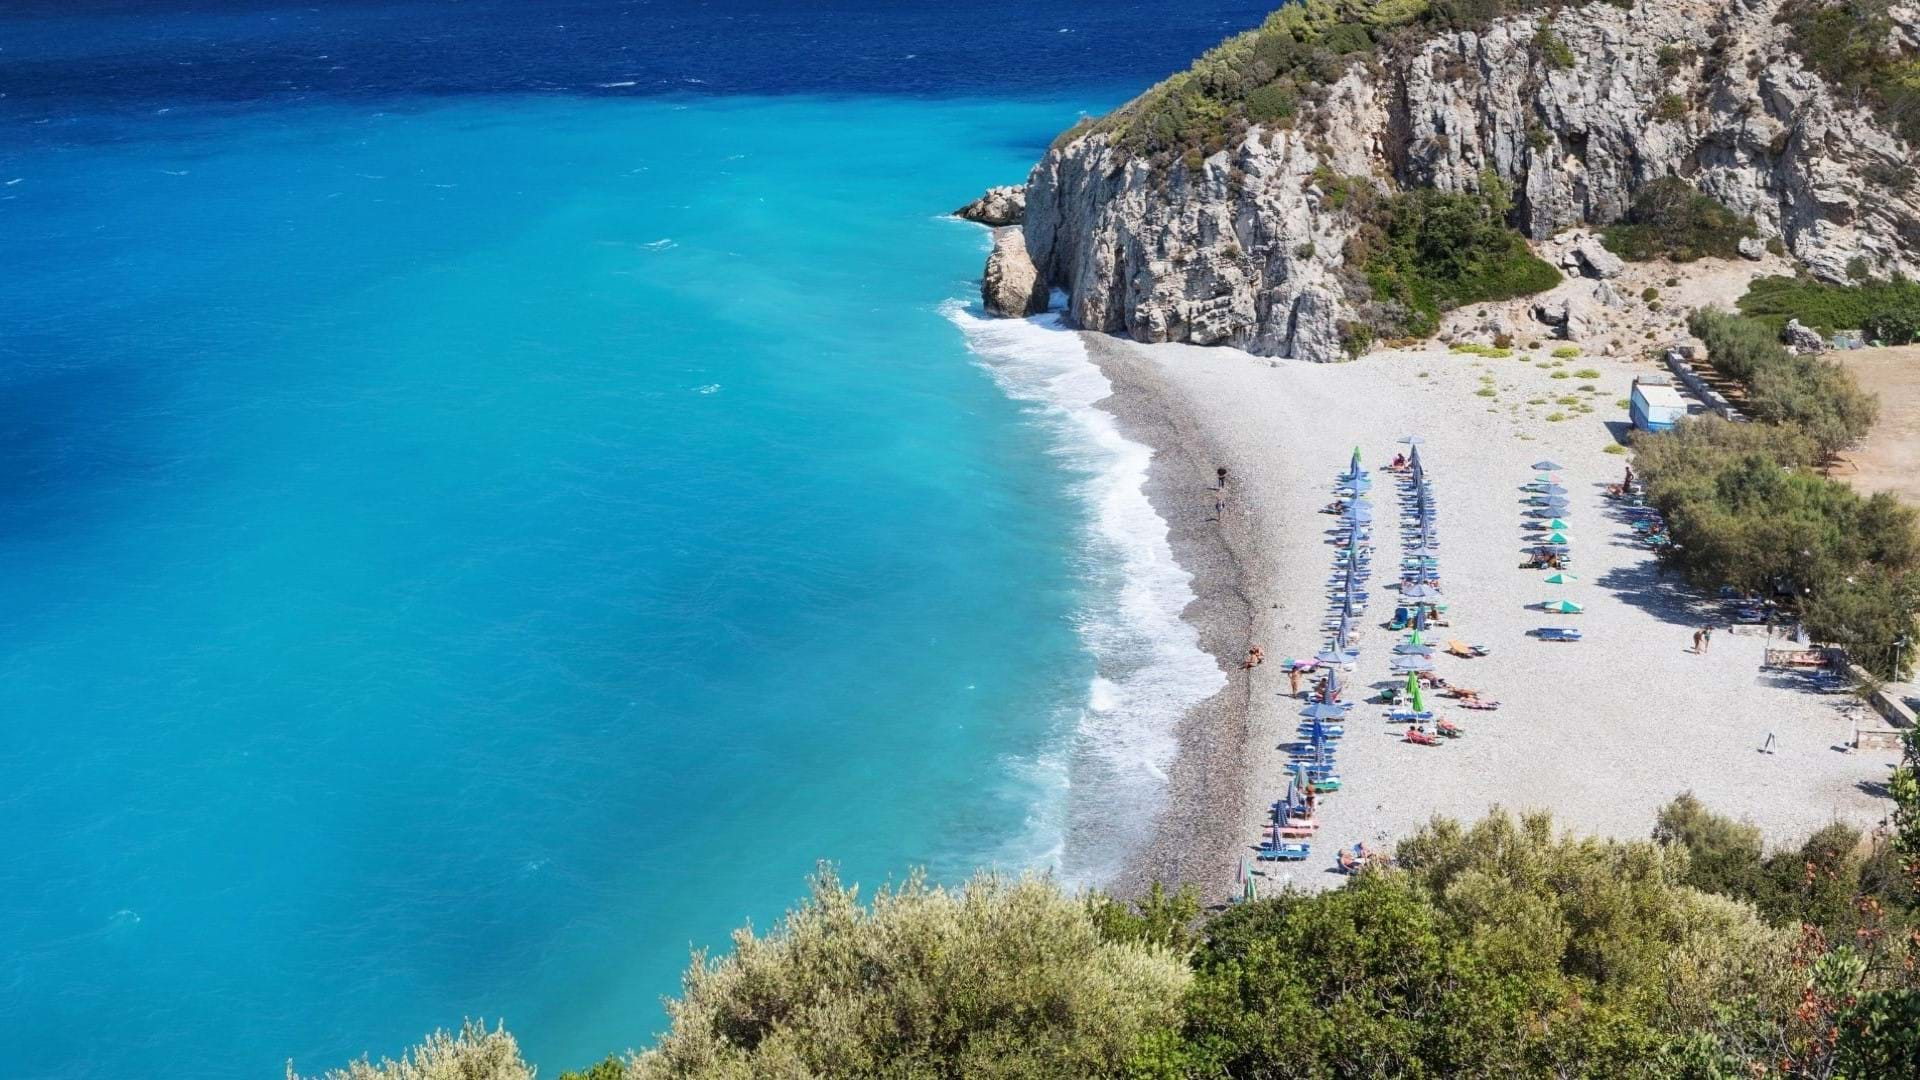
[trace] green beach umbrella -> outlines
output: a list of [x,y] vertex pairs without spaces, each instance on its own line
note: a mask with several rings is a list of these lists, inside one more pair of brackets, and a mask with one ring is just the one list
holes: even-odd
[[1565,614],[1581,613],[1585,609],[1579,604],[1566,600],[1549,600],[1540,602],[1539,606],[1550,612]]
[[1409,672],[1407,685],[1413,711],[1418,712],[1425,711],[1422,692],[1416,673]]
[[1569,540],[1563,533],[1556,531],[1547,538],[1546,542],[1552,544],[1561,545],[1570,544]]
[[1557,572],[1544,579],[1547,583],[1562,584],[1577,582],[1579,579],[1574,575]]
[[1417,645],[1423,644],[1420,631],[1416,629],[1411,632],[1409,638],[1409,643]]
[[1569,527],[1568,523],[1557,517],[1547,523],[1544,527],[1553,530],[1563,530]]

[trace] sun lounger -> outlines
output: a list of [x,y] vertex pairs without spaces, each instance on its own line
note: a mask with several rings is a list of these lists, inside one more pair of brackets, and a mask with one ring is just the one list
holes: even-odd
[[1461,701],[1461,708],[1479,711],[1492,711],[1498,709],[1501,704],[1497,701],[1489,701],[1477,699]]
[[1473,658],[1484,657],[1488,651],[1484,646],[1472,645],[1455,640],[1449,640],[1445,651],[1454,656],[1462,658]]
[[1258,859],[1262,861],[1303,861],[1311,855],[1310,844],[1295,842],[1277,844],[1265,844],[1258,851]]
[[1559,627],[1541,627],[1532,632],[1543,641],[1570,642],[1576,642],[1582,640],[1582,633],[1579,629]]
[[1439,745],[1439,738],[1414,728],[1409,728],[1403,741],[1417,745],[1434,746]]
[[1459,738],[1464,734],[1464,730],[1452,723],[1443,720],[1436,723],[1436,731],[1440,736],[1448,738]]
[[1392,722],[1405,723],[1412,723],[1431,719],[1434,714],[1430,711],[1393,710],[1388,715],[1388,720]]

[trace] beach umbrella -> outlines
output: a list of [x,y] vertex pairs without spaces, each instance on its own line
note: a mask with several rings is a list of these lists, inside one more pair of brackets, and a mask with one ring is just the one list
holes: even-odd
[[1552,530],[1561,530],[1569,527],[1567,522],[1556,516],[1553,520],[1546,522],[1543,527]]
[[1549,459],[1534,463],[1532,469],[1537,472],[1548,473],[1562,471],[1563,467]]
[[1568,614],[1582,613],[1584,609],[1580,604],[1566,600],[1550,600],[1540,602],[1537,606],[1549,612]]
[[[1243,856],[1241,863],[1241,878],[1243,886],[1242,900],[1247,903],[1257,900],[1255,880],[1249,868],[1247,859]],[[1277,846],[1279,828],[1276,824],[1273,830]]]
[[1410,642],[1397,645],[1393,651],[1397,656],[1431,656],[1434,651],[1434,646]]
[[1432,670],[1434,665],[1432,659],[1426,657],[1408,656],[1406,657],[1396,657],[1392,662],[1392,668],[1397,672],[1402,671],[1411,672]]
[[1400,594],[1403,599],[1427,599],[1441,596],[1440,591],[1431,586],[1423,584],[1416,584],[1409,587],[1405,587],[1400,590]]
[[1314,734],[1310,737],[1322,737],[1325,733],[1319,721],[1343,718],[1351,705],[1325,702],[1314,702],[1300,712],[1301,716],[1314,721]]
[[1424,443],[1424,438],[1417,435],[1410,435],[1402,437],[1398,441],[1399,443],[1411,446],[1416,447]]
[[1561,485],[1557,484],[1548,484],[1541,489],[1546,494],[1552,496],[1564,496],[1568,494],[1568,489]]
[[1570,543],[1569,539],[1561,533],[1556,531],[1546,538],[1546,543],[1556,545],[1565,545]]
[[1538,501],[1541,505],[1560,513],[1564,512],[1570,504],[1564,497],[1553,496]]
[[1409,635],[1409,643],[1418,645],[1423,643],[1421,633],[1419,629],[1415,629]]
[[1322,663],[1338,665],[1350,662],[1352,658],[1348,655],[1346,651],[1330,648],[1321,651],[1315,655],[1315,659]]
[[1407,684],[1412,710],[1417,713],[1426,711],[1424,705],[1423,692],[1416,673],[1408,672]]
[[1561,584],[1576,582],[1579,580],[1577,576],[1560,572],[1557,572],[1543,579],[1548,583]]

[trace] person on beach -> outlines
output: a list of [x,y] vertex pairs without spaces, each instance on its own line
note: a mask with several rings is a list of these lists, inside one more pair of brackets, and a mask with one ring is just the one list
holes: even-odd
[[1295,667],[1290,669],[1288,674],[1290,686],[1290,696],[1294,698],[1298,698],[1300,694],[1300,683],[1301,673],[1299,667]]
[[1692,651],[1698,655],[1703,652],[1703,631],[1697,627],[1692,636]]
[[1634,476],[1632,468],[1629,465],[1625,467],[1625,472],[1622,484],[1622,492],[1630,495],[1633,484]]
[[1264,662],[1264,653],[1261,647],[1255,645],[1250,647],[1247,658],[1243,663],[1243,670],[1250,670]]
[[1224,492],[1228,485],[1228,468],[1224,466],[1220,466],[1216,468],[1217,486],[1217,490]]
[[1713,628],[1709,625],[1702,627],[1702,631],[1700,651],[1703,653],[1707,651],[1710,645]]

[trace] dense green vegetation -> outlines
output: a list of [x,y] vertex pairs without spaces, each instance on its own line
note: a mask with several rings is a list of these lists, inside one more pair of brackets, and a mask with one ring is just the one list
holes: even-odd
[[1788,354],[1771,326],[1759,321],[1706,308],[1690,317],[1688,329],[1705,343],[1713,369],[1745,386],[1747,411],[1764,422],[1788,427],[1805,434],[1821,457],[1829,456],[1862,439],[1877,419],[1878,400],[1860,389],[1852,376],[1836,363],[1818,356]]
[[1809,66],[1820,73],[1843,98],[1871,108],[1883,123],[1914,145],[1920,145],[1920,56],[1901,47],[1888,12],[1894,0],[1793,0],[1781,16],[1791,29],[1791,44]]
[[1739,215],[1679,178],[1668,176],[1649,183],[1637,190],[1628,211],[1621,221],[1605,228],[1605,247],[1624,258],[1638,262],[1661,258],[1684,262],[1704,257],[1735,258],[1740,240],[1757,235],[1753,220]]
[[[1508,299],[1548,289],[1565,279],[1558,270],[1532,254],[1523,238],[1504,224],[1509,205],[1504,183],[1489,173],[1478,193],[1448,193],[1430,189],[1407,191],[1378,202],[1364,215],[1347,253],[1349,264],[1362,267],[1371,302],[1362,306],[1377,337],[1423,337],[1437,330],[1440,313],[1470,303]],[[1372,192],[1364,181],[1350,181],[1356,189]]]
[[[1370,62],[1380,52],[1417,42],[1446,29],[1482,29],[1501,16],[1547,8],[1543,0],[1303,0],[1280,7],[1255,29],[1229,39],[1200,57],[1189,70],[1176,74],[1097,123],[1095,130],[1111,133],[1120,150],[1167,164],[1183,158],[1193,162],[1230,144],[1254,124],[1286,126],[1354,62]],[[1573,59],[1545,21],[1535,44],[1544,64],[1566,66]]]
[[1776,276],[1756,279],[1737,303],[1741,312],[1777,330],[1791,318],[1824,333],[1847,329],[1861,329],[1868,340],[1897,345],[1920,341],[1920,284],[1900,276],[1889,280],[1866,280],[1843,286],[1802,277]]
[[1901,637],[1914,638],[1915,612],[1920,609],[1920,544],[1915,512],[1884,492],[1866,497],[1810,468],[1819,453],[1806,434],[1785,425],[1731,424],[1714,416],[1684,420],[1670,432],[1635,438],[1635,462],[1650,501],[1667,519],[1672,545],[1661,549],[1661,558],[1707,589],[1725,584],[1763,595],[1779,595],[1816,640],[1845,645],[1860,663],[1884,677],[1911,670],[1915,649],[1898,647]]
[[[1396,847],[1397,866],[1367,870],[1342,888],[1311,895],[1287,892],[1203,916],[1191,893],[1154,892],[1131,906],[1097,895],[1074,899],[1044,879],[981,877],[955,891],[914,884],[863,905],[829,876],[769,935],[736,934],[734,956],[714,963],[697,956],[668,1034],[636,1059],[609,1059],[561,1080],[988,1077],[1273,1078],[1512,1076],[1869,1079],[1908,1075],[1920,1049],[1920,947],[1914,889],[1920,878],[1920,740],[1913,740],[1895,781],[1897,833],[1876,839],[1830,825],[1796,848],[1767,852],[1752,827],[1714,815],[1685,795],[1661,811],[1649,840],[1626,842],[1558,836],[1547,817],[1494,814],[1470,828],[1440,819]],[[352,1080],[527,1080],[528,1070],[507,1036],[471,1026],[456,1039],[441,1035],[406,1061],[329,1075]]]

